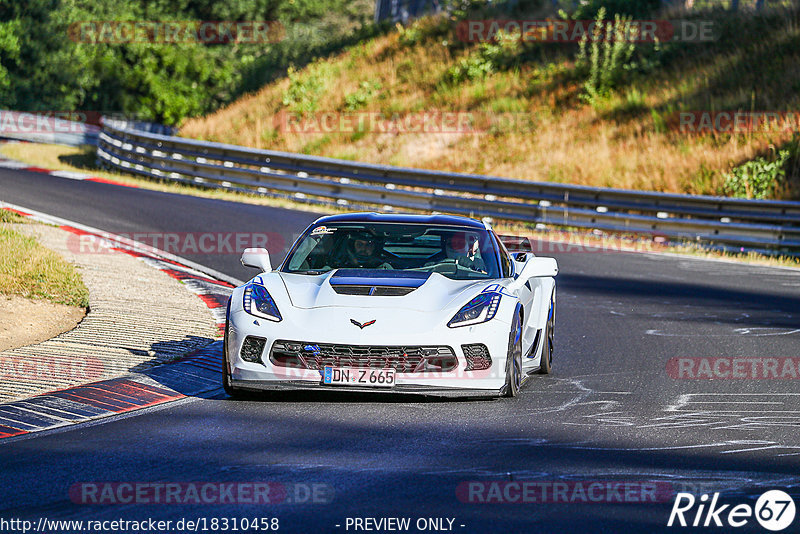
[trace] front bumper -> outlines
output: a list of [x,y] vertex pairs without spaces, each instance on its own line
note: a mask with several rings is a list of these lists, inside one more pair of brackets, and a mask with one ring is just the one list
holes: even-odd
[[[453,396],[498,396],[505,384],[506,358],[510,326],[497,318],[482,324],[458,328],[447,328],[446,322],[427,313],[400,313],[387,310],[373,310],[333,308],[328,310],[305,310],[277,323],[259,320],[240,309],[231,311],[227,335],[227,351],[229,368],[233,387],[250,390],[285,390],[354,391],[374,393],[400,393]],[[270,362],[270,352],[275,341],[287,339],[310,343],[347,344],[361,346],[450,346],[459,364],[451,371],[427,371],[412,373],[396,373],[395,385],[391,388],[377,388],[324,385],[320,370],[286,367]],[[488,369],[466,371],[467,361],[461,345],[485,344],[493,361]],[[240,352],[246,336],[258,336],[267,340],[259,363],[242,360]],[[382,328],[369,327],[361,329],[350,323],[350,317],[360,321],[374,318]],[[382,325],[393,325],[389,329]],[[321,325],[315,328],[308,325]]]

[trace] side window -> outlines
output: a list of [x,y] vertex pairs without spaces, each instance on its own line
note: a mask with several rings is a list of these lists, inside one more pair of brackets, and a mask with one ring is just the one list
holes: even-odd
[[502,275],[505,278],[510,277],[514,274],[513,262],[505,248],[501,243],[499,239],[496,234],[492,230],[492,235],[494,239],[496,246],[499,251]]
[[302,241],[295,251],[289,264],[289,270],[298,270],[303,268],[307,269],[311,267],[308,263],[309,256],[319,244],[322,236],[309,236]]
[[503,247],[500,250],[501,259],[501,263],[504,277],[511,277],[514,272],[513,264],[511,259],[507,252]]

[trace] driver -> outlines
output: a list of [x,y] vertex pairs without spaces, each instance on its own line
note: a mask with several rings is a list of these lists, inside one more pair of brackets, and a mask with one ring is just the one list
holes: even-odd
[[471,233],[460,231],[445,234],[442,238],[442,251],[438,253],[428,261],[428,265],[442,262],[450,260],[459,265],[478,271],[485,272],[485,264],[482,259],[478,256],[479,244],[478,237]]
[[468,257],[474,258],[475,252],[472,247],[478,243],[474,236],[469,236],[464,232],[454,232],[444,237],[444,250],[446,258],[457,259]]
[[381,269],[392,269],[393,267],[385,261],[386,259],[382,239],[368,232],[359,232],[349,236],[346,246],[347,259],[352,268]]

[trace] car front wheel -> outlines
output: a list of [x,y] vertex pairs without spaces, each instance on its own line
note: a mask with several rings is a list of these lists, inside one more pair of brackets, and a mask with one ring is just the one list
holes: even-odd
[[509,340],[508,353],[506,363],[506,383],[504,387],[504,397],[516,397],[519,393],[522,383],[522,323],[519,312],[517,312],[509,334]]
[[[241,390],[232,386],[229,364],[228,349],[227,351],[228,343],[228,335],[229,325],[228,314],[226,314],[226,322],[223,337],[223,342],[222,375],[223,373],[222,384],[225,393],[234,398],[238,398],[242,396]],[[228,306],[228,312],[230,309],[230,303]]]

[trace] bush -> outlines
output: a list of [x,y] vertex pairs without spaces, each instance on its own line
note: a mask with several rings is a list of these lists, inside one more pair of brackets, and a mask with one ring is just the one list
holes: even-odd
[[362,81],[358,90],[345,96],[345,108],[349,111],[354,111],[365,107],[381,89],[381,84],[377,82]]
[[[22,2],[2,2],[3,15],[0,22],[0,102],[4,107],[28,111],[74,111],[87,110],[127,114],[138,118],[172,125],[180,123],[183,118],[207,113],[283,74],[289,65],[306,63],[374,30],[371,0],[238,0],[229,2],[150,0],[96,0],[92,2],[68,0],[26,0]],[[286,30],[285,39],[275,43],[240,43],[225,45],[198,43],[76,42],[73,23],[89,21],[133,21],[137,20],[166,21],[279,20]]]
[[17,35],[20,31],[18,19],[13,21],[3,22],[0,23],[0,100],[7,101],[13,105],[13,99],[6,92],[11,83],[8,70],[2,65],[4,56],[10,60],[15,60],[19,59],[20,47],[19,39]]
[[589,74],[584,86],[588,100],[593,102],[600,96],[607,96],[618,84],[624,73],[630,65],[630,61],[636,46],[628,38],[632,31],[631,18],[615,15],[614,22],[605,22],[606,11],[601,7],[597,14],[590,44],[588,35],[584,35],[579,44],[579,53],[576,59],[576,66]]
[[792,155],[792,149],[776,150],[774,145],[771,149],[772,153],[770,157],[759,157],[733,168],[730,173],[724,174],[725,180],[723,188],[725,193],[730,196],[745,198],[764,199],[771,198],[783,184],[786,176],[786,166]]
[[322,87],[318,77],[311,73],[305,77],[301,76],[294,68],[290,67],[287,74],[290,81],[290,85],[283,95],[282,104],[294,112],[312,112],[316,110],[320,92]]
[[455,84],[468,80],[479,79],[493,72],[510,67],[518,62],[521,45],[518,37],[499,31],[492,42],[481,43],[476,52],[463,59],[456,65],[447,70],[447,76],[449,81]]

